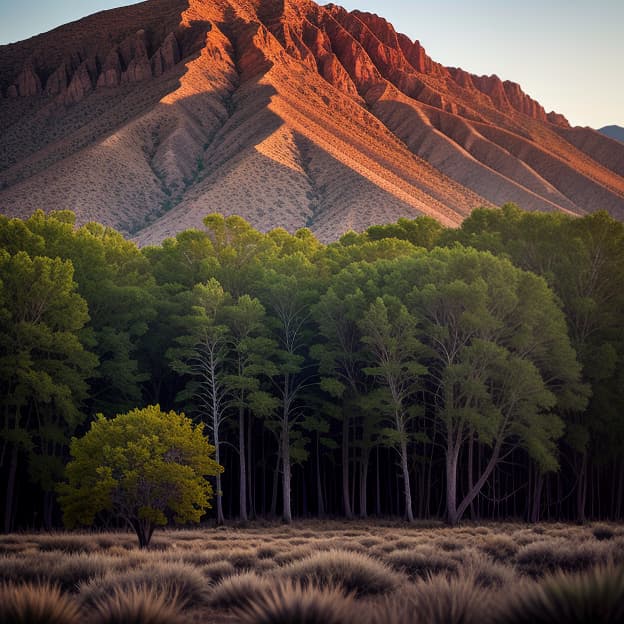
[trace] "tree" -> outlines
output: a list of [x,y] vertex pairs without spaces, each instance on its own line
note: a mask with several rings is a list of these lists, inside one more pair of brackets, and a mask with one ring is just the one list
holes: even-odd
[[[221,440],[221,429],[227,417],[227,413],[231,403],[231,396],[226,381],[227,369],[230,357],[230,337],[228,327],[223,323],[222,309],[231,299],[214,277],[205,284],[198,284],[193,288],[190,314],[184,319],[188,333],[176,339],[181,347],[170,349],[168,353],[173,369],[190,377],[185,389],[178,396],[178,398],[192,401],[192,410],[197,413],[213,435],[216,463],[220,464]],[[217,473],[217,524],[224,524],[222,500],[221,477]]]
[[294,428],[304,420],[304,413],[300,405],[302,394],[311,383],[311,375],[305,373],[308,347],[311,341],[310,306],[318,297],[318,278],[314,266],[301,251],[294,254],[272,259],[271,266],[265,273],[261,289],[262,293],[261,299],[269,313],[269,319],[278,348],[274,351],[277,369],[274,385],[280,401],[280,406],[269,420],[278,432],[279,458],[282,467],[283,521],[292,522],[291,503],[291,445],[297,448],[298,455],[302,454],[301,443],[305,441]]
[[223,380],[232,398],[231,405],[238,410],[239,494],[240,520],[244,522],[248,520],[247,507],[247,495],[248,489],[246,448],[245,441],[245,414],[248,410],[260,415],[267,415],[276,408],[276,399],[260,389],[260,377],[273,377],[278,371],[269,358],[276,348],[275,342],[267,336],[265,309],[258,300],[247,295],[242,295],[236,302],[223,308],[223,319],[228,328],[229,343],[232,358],[232,370]]
[[387,295],[383,298],[378,297],[363,315],[359,323],[362,333],[362,342],[368,347],[370,365],[363,369],[365,373],[375,378],[380,385],[379,389],[368,397],[368,401],[376,399],[378,410],[389,417],[391,427],[383,432],[390,445],[398,450],[404,486],[405,508],[406,517],[410,523],[414,520],[409,476],[407,447],[409,432],[408,427],[410,422],[418,412],[418,407],[414,403],[415,395],[420,387],[420,380],[428,370],[421,363],[424,352],[424,345],[418,340],[417,320],[398,299]]
[[223,469],[212,457],[215,449],[203,434],[203,424],[194,426],[191,420],[175,412],[164,413],[158,405],[140,409],[136,409],[109,420],[99,414],[83,438],[73,438],[70,451],[72,458],[66,468],[67,483],[59,485],[60,501],[63,509],[65,526],[71,528],[77,525],[92,525],[100,512],[108,513],[122,520],[135,531],[141,548],[148,546],[155,528],[173,522],[177,524],[199,521],[209,506],[214,492],[206,477],[219,475]]
[[[92,375],[98,359],[85,349],[80,339],[80,334],[89,317],[86,302],[76,291],[72,262],[44,257],[30,257],[24,250],[12,255],[0,249],[0,444],[0,465],[7,450],[10,455],[6,494],[4,528],[9,532],[13,521],[15,487],[19,456],[27,455],[31,477],[47,492],[52,492],[52,482],[62,474],[62,450],[85,417],[80,405],[87,398],[87,379]],[[46,508],[51,509],[51,498]]]
[[[411,309],[423,319],[421,340],[431,349],[428,367],[434,417],[444,426],[446,438],[447,516],[451,524],[458,522],[496,467],[513,448],[522,446],[544,471],[558,468],[555,443],[564,430],[559,415],[563,410],[582,409],[585,404],[584,388],[579,384],[580,369],[566,331],[565,319],[553,293],[542,278],[514,267],[509,261],[473,250],[457,247],[452,249],[440,249],[405,262],[388,280],[388,284],[399,284],[402,291],[406,280],[414,285],[406,297]],[[459,497],[457,474],[460,452],[473,437],[491,449],[489,460],[465,493]]]

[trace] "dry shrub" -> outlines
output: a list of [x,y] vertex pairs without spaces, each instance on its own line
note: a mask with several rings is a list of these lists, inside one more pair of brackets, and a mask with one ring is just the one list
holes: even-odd
[[39,536],[38,541],[40,551],[62,551],[66,553],[88,553],[98,549],[98,543],[92,536],[80,535],[67,535],[59,534],[57,535],[49,535]]
[[275,557],[278,553],[277,549],[271,546],[262,546],[257,549],[256,553],[257,559],[271,559]]
[[560,570],[567,572],[579,572],[607,562],[608,554],[607,545],[594,542],[571,543],[565,540],[559,539],[555,540],[547,540],[530,544],[519,550],[515,559],[518,570],[534,578]]
[[61,589],[72,591],[76,589],[78,584],[103,575],[110,569],[117,570],[127,565],[126,561],[118,558],[98,553],[66,555],[60,555],[49,551],[48,553],[36,553],[29,556],[0,557],[0,580],[10,580],[18,578],[23,581],[46,581],[50,583],[60,585]]
[[501,624],[614,624],[624,622],[624,568],[599,567],[587,572],[575,575],[560,573],[547,579],[540,584],[526,585],[517,589],[513,598],[502,607],[495,621]]
[[511,586],[519,580],[513,567],[492,560],[488,557],[478,552],[470,551],[466,556],[460,569],[461,577],[467,579],[471,579],[476,586],[487,589],[498,590],[504,587]]
[[96,604],[115,591],[130,591],[134,588],[146,588],[151,589],[172,600],[176,598],[179,603],[190,606],[197,606],[205,603],[208,595],[207,582],[199,569],[191,565],[178,562],[164,562],[127,570],[120,573],[111,572],[100,578],[81,585],[80,590],[80,597],[83,604],[88,605]]
[[358,624],[362,621],[357,612],[352,598],[335,589],[321,589],[314,587],[303,587],[297,584],[280,584],[259,595],[234,613],[242,624]]
[[446,552],[453,552],[460,551],[464,549],[465,545],[457,541],[445,538],[443,538],[438,540],[434,543],[436,547]]
[[183,606],[179,601],[177,597],[160,593],[153,588],[137,586],[123,590],[119,587],[114,589],[110,595],[97,600],[94,605],[94,624],[182,624],[185,620],[181,614]]
[[213,581],[217,581],[225,577],[230,576],[236,573],[235,567],[227,559],[222,561],[219,561],[206,565],[201,568],[203,575]]
[[323,550],[327,550],[326,546],[319,544],[315,544],[313,549],[312,544],[307,544],[307,545],[280,552],[275,555],[274,558],[275,563],[282,565],[287,564],[309,557],[316,551]]
[[452,557],[431,547],[422,547],[416,550],[401,550],[390,553],[384,559],[396,569],[408,575],[411,579],[424,578],[434,574],[447,574],[451,575],[456,574],[460,563]]
[[245,606],[271,587],[271,583],[266,579],[252,572],[233,575],[223,579],[211,588],[209,600],[209,604],[213,607],[226,609]]
[[242,549],[233,549],[226,554],[225,557],[234,567],[240,570],[245,569],[252,569],[257,561],[256,555],[254,551]]
[[279,570],[280,576],[308,585],[313,585],[319,587],[341,587],[348,593],[353,593],[357,596],[383,594],[393,591],[401,583],[402,578],[383,562],[359,553],[336,550],[324,551],[293,563]]
[[593,527],[592,532],[595,538],[600,541],[606,540],[610,540],[614,538],[615,534],[614,530],[610,527],[606,525],[598,525]]
[[79,624],[82,620],[78,606],[68,597],[63,594],[58,586],[25,584],[23,585],[9,584],[0,586],[0,624]]
[[417,584],[415,590],[415,605],[421,622],[432,624],[484,624],[488,618],[490,598],[489,592],[475,585],[471,579],[447,578],[443,576],[437,576]]
[[399,595],[387,597],[373,606],[367,624],[485,624],[489,622],[490,603],[489,592],[474,585],[471,579],[450,579],[443,576],[435,576],[416,584]]
[[519,550],[518,544],[510,537],[506,535],[489,535],[479,546],[480,550],[498,562],[510,562]]

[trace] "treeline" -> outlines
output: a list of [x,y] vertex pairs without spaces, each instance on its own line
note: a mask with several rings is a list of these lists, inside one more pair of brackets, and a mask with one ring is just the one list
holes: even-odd
[[338,242],[323,246],[306,228],[292,235],[279,228],[262,235],[240,217],[207,216],[204,230],[187,230],[155,247],[139,249],[115,231],[95,223],[76,228],[72,212],[36,213],[26,221],[0,217],[0,464],[5,530],[59,525],[55,486],[63,479],[70,437],[84,433],[98,412],[110,417],[133,408],[157,403],[203,421],[225,471],[216,484],[215,519],[269,517],[394,515],[412,518],[550,520],[623,519],[624,482],[624,226],[602,211],[583,218],[524,212],[509,204],[498,210],[478,209],[455,231],[424,217],[346,234]]

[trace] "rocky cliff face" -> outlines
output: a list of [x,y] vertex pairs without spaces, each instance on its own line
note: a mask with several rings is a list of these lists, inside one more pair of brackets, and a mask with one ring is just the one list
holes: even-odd
[[103,12],[17,44],[0,47],[0,211],[23,216],[38,207],[75,209],[81,221],[95,219],[135,234],[140,242],[155,242],[186,227],[200,225],[203,214],[214,211],[242,214],[259,228],[308,226],[327,241],[347,230],[405,216],[429,214],[449,225],[458,224],[474,206],[514,201],[529,210],[561,210],[576,214],[604,208],[624,218],[624,148],[589,129],[571,128],[563,115],[546,111],[517,84],[494,76],[475,76],[459,68],[444,67],[430,58],[419,41],[412,41],[379,16],[330,5],[322,7],[309,0],[154,0],[129,7]]

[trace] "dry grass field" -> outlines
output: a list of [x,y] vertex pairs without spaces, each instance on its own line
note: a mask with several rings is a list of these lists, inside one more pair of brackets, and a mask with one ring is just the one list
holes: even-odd
[[624,526],[601,524],[583,526],[506,524],[466,525],[456,528],[433,524],[409,525],[396,522],[313,522],[290,525],[268,524],[187,530],[168,530],[156,534],[149,549],[138,550],[135,537],[127,533],[72,533],[3,535],[0,542],[0,622],[176,623],[242,622],[251,623],[288,622],[358,623],[363,624],[399,623],[578,622],[620,622],[624,616]]

